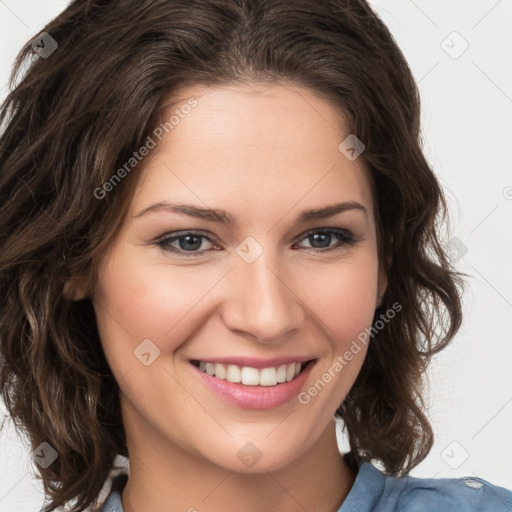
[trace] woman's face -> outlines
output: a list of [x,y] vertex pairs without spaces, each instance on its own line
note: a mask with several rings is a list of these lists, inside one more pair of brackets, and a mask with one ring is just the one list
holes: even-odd
[[[371,325],[375,309],[385,288],[384,275],[380,279],[370,179],[361,159],[350,160],[337,147],[348,136],[331,105],[308,90],[284,85],[184,89],[177,104],[161,113],[168,130],[155,131],[139,170],[140,179],[121,231],[101,263],[93,301],[105,354],[121,391],[123,418],[128,437],[154,444],[153,457],[179,450],[233,471],[260,472],[282,468],[313,447],[332,424],[334,414],[355,381],[366,353],[366,344],[354,351],[353,341]],[[321,210],[339,203],[346,204],[330,217],[303,213],[312,210]],[[167,207],[149,207],[161,204],[190,206],[189,213],[204,211],[193,215]],[[294,363],[303,363],[296,378]],[[182,235],[159,246],[159,241]]]

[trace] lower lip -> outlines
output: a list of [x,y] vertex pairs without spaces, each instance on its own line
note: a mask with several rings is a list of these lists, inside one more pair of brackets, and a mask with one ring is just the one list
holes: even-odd
[[270,409],[284,404],[299,394],[314,365],[315,360],[309,362],[297,377],[289,382],[278,384],[274,386],[248,386],[238,383],[232,383],[226,380],[216,378],[202,371],[191,363],[190,365],[198,376],[206,386],[228,402],[239,407],[251,409]]

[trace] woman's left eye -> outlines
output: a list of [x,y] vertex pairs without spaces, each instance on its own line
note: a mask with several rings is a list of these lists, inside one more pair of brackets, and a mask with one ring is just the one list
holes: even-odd
[[[186,257],[198,255],[208,251],[208,249],[198,250],[202,245],[203,239],[214,245],[213,239],[199,232],[191,231],[186,231],[172,236],[168,236],[155,243],[167,252],[171,252],[177,255]],[[306,252],[313,253],[325,252],[338,249],[356,244],[357,241],[350,231],[340,229],[319,229],[310,231],[303,236],[300,240],[308,240],[310,244],[319,244],[319,247],[312,247],[312,250],[306,250]],[[178,247],[170,245],[178,241]],[[337,242],[334,246],[330,244],[332,241]]]

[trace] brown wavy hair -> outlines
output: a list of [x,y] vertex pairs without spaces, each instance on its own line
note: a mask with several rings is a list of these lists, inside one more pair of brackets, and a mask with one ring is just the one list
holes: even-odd
[[[3,128],[0,138],[0,390],[17,430],[27,432],[33,449],[47,441],[60,455],[48,468],[37,467],[50,500],[44,512],[74,501],[73,512],[93,506],[117,454],[128,456],[119,403],[119,388],[104,357],[91,301],[98,262],[119,229],[136,186],[139,168],[134,170],[100,200],[93,193],[142,146],[155,127],[161,107],[183,86],[262,82],[294,84],[312,89],[331,103],[366,147],[361,157],[370,172],[374,194],[380,263],[387,273],[388,287],[373,322],[398,302],[402,311],[372,338],[359,376],[335,415],[343,420],[351,449],[345,459],[353,470],[363,460],[378,460],[389,475],[405,475],[425,458],[433,445],[433,432],[424,411],[424,373],[432,356],[448,345],[460,326],[463,279],[446,257],[439,230],[449,221],[443,192],[423,153],[420,131],[420,96],[407,62],[385,24],[364,0],[76,0],[43,28],[59,45],[47,59],[35,54],[30,41],[20,52],[13,68],[10,91],[0,111]],[[90,285],[83,300],[70,301],[64,292],[65,283],[78,276],[90,276]]]

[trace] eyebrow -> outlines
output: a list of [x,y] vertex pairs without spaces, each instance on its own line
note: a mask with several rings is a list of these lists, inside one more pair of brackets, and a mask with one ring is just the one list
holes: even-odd
[[[139,218],[148,213],[165,211],[175,213],[182,214],[208,221],[219,223],[229,226],[235,226],[237,222],[237,217],[224,210],[204,208],[189,204],[173,204],[163,201],[146,207],[133,217]],[[361,204],[354,201],[348,201],[337,203],[321,208],[302,210],[297,218],[297,223],[304,223],[316,220],[329,218],[346,211],[355,210],[362,211],[367,217],[367,209]]]

